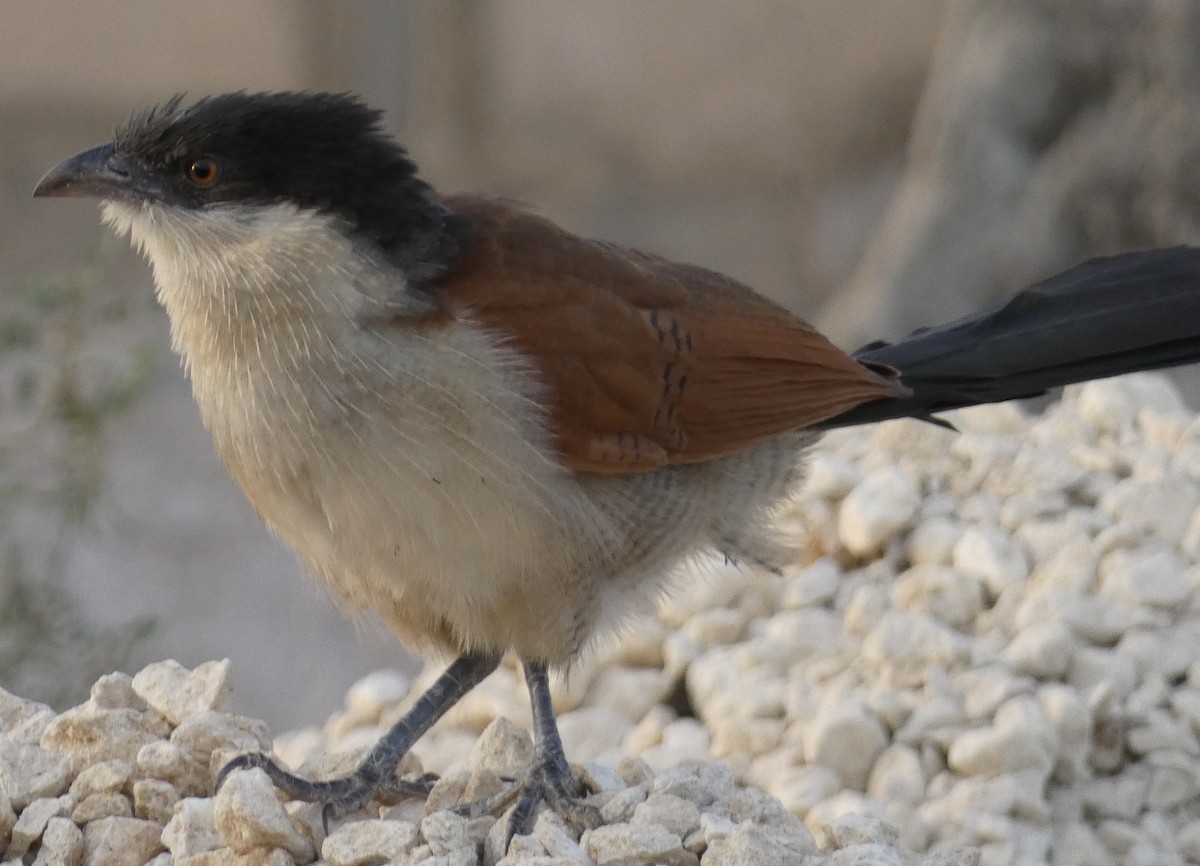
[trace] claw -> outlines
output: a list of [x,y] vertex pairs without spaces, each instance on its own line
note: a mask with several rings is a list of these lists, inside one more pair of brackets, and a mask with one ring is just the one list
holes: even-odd
[[329,781],[309,781],[282,768],[270,756],[259,753],[244,754],[228,762],[217,774],[215,786],[218,790],[232,770],[258,768],[265,771],[274,785],[290,799],[322,804],[322,820],[327,832],[330,822],[363,806],[376,798],[386,802],[395,802],[409,796],[427,797],[437,776],[426,775],[416,780],[397,779],[395,772],[401,760],[415,742],[465,694],[495,670],[500,660],[499,655],[464,655],[454,661],[409,710],[379,741],[350,775]]
[[532,831],[538,804],[544,800],[552,809],[573,825],[580,829],[593,829],[604,823],[600,811],[593,805],[583,802],[581,798],[585,793],[585,785],[568,769],[563,769],[554,759],[536,758],[526,778],[509,796],[517,795],[517,801],[508,819],[504,848],[505,852],[516,834],[527,834]]
[[226,763],[217,774],[213,790],[218,791],[230,773],[236,770],[257,768],[265,771],[273,784],[291,800],[310,802],[323,802],[322,821],[326,834],[332,820],[350,813],[377,798],[385,802],[395,802],[410,796],[423,797],[428,795],[436,778],[428,774],[417,780],[402,779],[392,775],[380,776],[372,767],[365,765],[346,777],[327,781],[310,781],[285,770],[270,757],[261,753],[248,753],[239,756]]

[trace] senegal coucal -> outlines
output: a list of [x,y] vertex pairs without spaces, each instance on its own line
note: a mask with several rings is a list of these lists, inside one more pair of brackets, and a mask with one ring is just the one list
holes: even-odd
[[533,710],[536,750],[528,775],[517,783],[509,833],[525,830],[542,799],[581,824],[599,821],[566,762],[550,702],[547,669],[567,669],[592,643],[654,605],[681,561],[704,550],[772,568],[788,560],[771,535],[770,517],[800,477],[803,453],[826,428],[1027,396],[1068,382],[1194,361],[1200,356],[1200,250],[1180,248],[1098,259],[1036,285],[1000,307],[893,344],[877,343],[851,356],[774,303],[719,273],[575,235],[503,198],[439,194],[420,178],[406,152],[380,130],[380,115],[352,96],[317,93],[232,93],[185,104],[178,98],[136,115],[107,143],[64,161],[40,180],[34,195],[99,197],[105,221],[145,252],[203,419],[222,459],[262,518],[352,610],[375,609],[408,647],[455,658],[444,673],[347,778],[308,782],[261,755],[240,756],[223,770],[261,766],[290,798],[324,801],[326,819],[382,797],[427,790],[425,782],[396,778],[398,760],[427,729],[511,651],[523,664]]

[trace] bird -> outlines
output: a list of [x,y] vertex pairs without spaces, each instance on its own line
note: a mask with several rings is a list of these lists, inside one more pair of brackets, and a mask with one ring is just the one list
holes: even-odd
[[941,423],[941,411],[1030,396],[1073,382],[1200,360],[1200,248],[1133,251],[1085,262],[964,319],[847,353],[781,306],[720,273],[572,233],[519,203],[483,194],[441,194],[420,176],[411,155],[382,128],[382,114],[351,93],[237,91],[188,101],[178,95],[119,124],[111,141],[62,161],[38,181],[34,196],[99,198],[104,221],[144,253],[204,425],[220,457],[263,521],[351,612],[374,610],[409,649],[449,660],[444,671],[348,775],[330,780],[306,780],[260,752],[238,756],[218,772],[217,787],[233,770],[260,767],[287,797],[320,803],[326,823],[373,801],[429,793],[429,780],[398,778],[398,762],[434,723],[511,653],[522,667],[532,709],[534,752],[527,772],[508,789],[508,837],[527,831],[542,802],[581,827],[601,820],[565,755],[550,697],[549,672],[566,672],[599,641],[638,622],[665,592],[687,592],[682,564],[708,553],[775,571],[790,558],[772,530],[772,517],[802,478],[805,455],[828,428],[900,418]]

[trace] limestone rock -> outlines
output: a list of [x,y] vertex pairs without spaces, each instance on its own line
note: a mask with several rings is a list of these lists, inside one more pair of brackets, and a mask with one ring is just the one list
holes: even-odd
[[170,720],[176,726],[190,715],[205,710],[228,711],[231,690],[231,665],[228,659],[205,662],[191,672],[172,659],[149,665],[133,677],[132,686],[135,693]]

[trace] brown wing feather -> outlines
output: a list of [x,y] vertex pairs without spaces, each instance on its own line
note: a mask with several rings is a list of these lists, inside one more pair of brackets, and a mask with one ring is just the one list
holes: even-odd
[[465,261],[439,284],[445,307],[451,315],[467,315],[507,337],[538,367],[551,395],[549,411],[563,463],[579,471],[613,473],[639,472],[670,464],[698,462],[728,454],[775,435],[807,427],[868,401],[907,392],[898,382],[863,367],[790,313],[725,276],[609,244],[581,239],[502,200],[471,196],[448,197],[445,204],[474,222],[475,240]]

